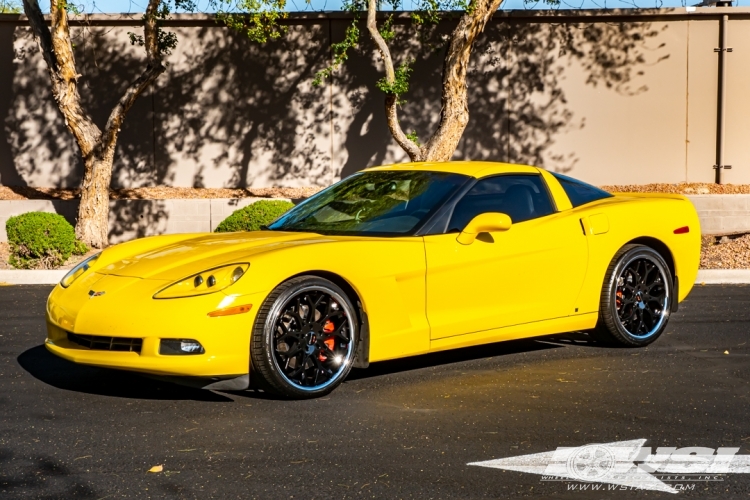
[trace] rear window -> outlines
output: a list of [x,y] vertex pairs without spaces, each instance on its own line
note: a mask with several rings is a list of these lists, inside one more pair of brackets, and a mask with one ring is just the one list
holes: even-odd
[[561,174],[550,172],[560,183],[570,200],[573,207],[577,207],[584,204],[613,196],[612,194],[588,184]]

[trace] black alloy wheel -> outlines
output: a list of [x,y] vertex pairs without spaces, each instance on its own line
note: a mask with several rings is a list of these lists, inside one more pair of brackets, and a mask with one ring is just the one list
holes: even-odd
[[354,307],[344,291],[332,282],[318,277],[299,277],[283,283],[272,292],[263,304],[256,320],[251,347],[251,359],[253,375],[260,375],[272,391],[287,397],[301,399],[321,396],[329,393],[344,380],[351,369],[354,361],[358,331],[358,322]]
[[606,273],[601,298],[598,324],[596,330],[600,338],[605,338],[626,346],[644,346],[654,341],[665,330],[670,314],[671,301],[676,299],[673,295],[673,278],[669,268],[661,255],[649,246],[631,244],[623,247],[615,256]]

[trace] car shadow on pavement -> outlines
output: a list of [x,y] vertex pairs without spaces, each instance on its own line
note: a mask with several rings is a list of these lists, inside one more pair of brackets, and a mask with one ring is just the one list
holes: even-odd
[[573,345],[591,347],[612,347],[598,342],[583,332],[572,332],[547,337],[513,340],[444,351],[411,357],[374,363],[366,369],[354,369],[347,378],[347,381],[370,378],[394,373],[455,363],[541,350],[558,348]]
[[135,399],[166,400],[190,400],[212,402],[234,402],[231,398],[206,390],[187,387],[144,377],[137,374],[124,371],[105,369],[75,364],[53,355],[42,345],[24,351],[17,359],[20,366],[34,377],[44,383],[59,389],[98,395]]
[[609,342],[598,339],[585,332],[571,332],[563,334],[559,334],[546,337],[542,337],[535,339],[538,342],[562,346],[580,346],[596,348],[619,348],[624,347],[620,344],[617,344],[613,341]]

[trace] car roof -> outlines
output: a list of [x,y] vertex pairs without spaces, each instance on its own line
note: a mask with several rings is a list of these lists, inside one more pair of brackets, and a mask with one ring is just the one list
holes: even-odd
[[467,175],[472,177],[479,178],[491,175],[513,173],[539,173],[539,169],[531,166],[497,162],[479,161],[453,161],[449,162],[413,162],[379,166],[366,169],[368,171],[380,171],[384,170],[403,171],[428,171],[453,173]]

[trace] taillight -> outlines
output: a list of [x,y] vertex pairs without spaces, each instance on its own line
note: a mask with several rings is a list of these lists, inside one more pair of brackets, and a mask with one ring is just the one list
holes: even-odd
[[673,230],[674,234],[682,234],[689,233],[689,226],[684,226]]

